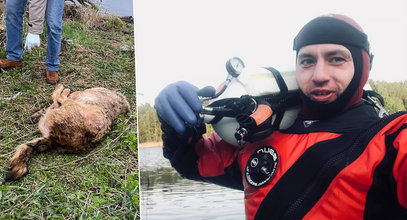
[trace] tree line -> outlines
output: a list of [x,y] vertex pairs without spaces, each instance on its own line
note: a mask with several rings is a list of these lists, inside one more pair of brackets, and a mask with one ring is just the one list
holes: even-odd
[[407,81],[399,82],[374,81],[369,81],[369,82],[373,90],[379,93],[383,98],[385,103],[385,107],[390,113],[394,113],[400,111],[407,110]]
[[[396,82],[376,81],[370,80],[369,83],[372,89],[380,94],[383,98],[385,103],[385,107],[390,113],[394,113],[400,111],[407,111],[407,81],[400,82]],[[148,103],[138,106],[138,135],[140,143],[149,142],[157,142],[161,141],[161,134],[160,123],[156,114],[155,108]],[[208,132],[209,134],[212,130],[212,127],[207,126]]]

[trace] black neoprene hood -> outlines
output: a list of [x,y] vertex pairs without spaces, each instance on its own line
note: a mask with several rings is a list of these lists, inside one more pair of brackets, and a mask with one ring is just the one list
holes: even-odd
[[360,31],[353,26],[337,18],[325,16],[321,16],[316,18],[312,20],[303,27],[295,38],[294,40],[293,49],[297,51],[304,46],[315,44],[332,44],[349,45],[364,49],[369,55],[369,44],[368,39],[366,34]]

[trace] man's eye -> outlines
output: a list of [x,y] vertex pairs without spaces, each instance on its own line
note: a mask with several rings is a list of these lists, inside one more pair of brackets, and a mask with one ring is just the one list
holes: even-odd
[[304,59],[300,61],[300,65],[305,66],[309,66],[313,64],[314,62],[314,60],[312,59]]
[[343,59],[345,58],[339,57],[333,57],[331,60],[332,63],[341,63],[347,60]]

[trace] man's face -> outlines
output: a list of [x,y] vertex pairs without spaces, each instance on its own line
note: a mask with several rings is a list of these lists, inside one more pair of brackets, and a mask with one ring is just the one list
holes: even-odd
[[336,100],[346,89],[353,77],[354,73],[354,65],[351,53],[347,48],[341,45],[333,44],[318,44],[314,45],[309,45],[301,48],[298,53],[296,67],[296,77],[299,87],[304,94],[312,100],[323,103],[330,103]]

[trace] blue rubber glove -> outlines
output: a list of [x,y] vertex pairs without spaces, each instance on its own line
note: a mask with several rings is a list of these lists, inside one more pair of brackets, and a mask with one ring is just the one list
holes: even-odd
[[182,135],[185,131],[187,126],[193,126],[198,124],[197,114],[202,111],[202,104],[197,94],[198,88],[190,83],[183,81],[179,81],[166,86],[159,94],[155,100],[155,108],[159,116],[179,134]]
[[38,34],[36,34],[28,33],[26,37],[25,46],[23,47],[29,51],[31,51],[31,49],[35,47],[39,47],[40,45],[40,38]]

